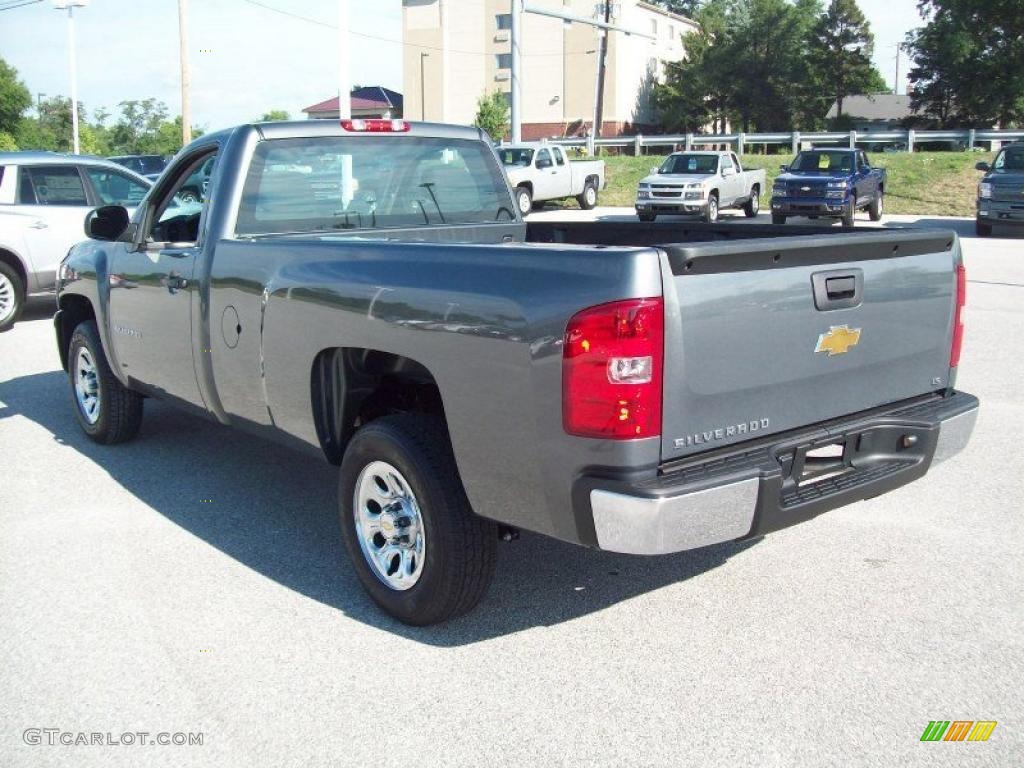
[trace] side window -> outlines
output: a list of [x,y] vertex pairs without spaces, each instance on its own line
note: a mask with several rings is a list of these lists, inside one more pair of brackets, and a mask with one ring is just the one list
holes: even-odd
[[205,203],[205,193],[216,156],[215,150],[208,153],[184,159],[172,169],[173,183],[155,202],[144,241],[148,243],[163,243],[192,244],[198,240],[200,219]]
[[721,170],[723,171],[734,168],[733,163],[729,155],[721,155]]
[[549,167],[552,165],[551,154],[548,149],[541,149],[538,153],[536,166],[539,168],[544,167]]
[[85,206],[89,204],[80,174],[75,166],[52,166],[22,167],[20,172],[18,198],[18,202],[22,204],[35,205]]
[[559,148],[555,148],[553,151],[557,165],[560,166],[564,166],[566,161],[564,155],[563,150]]
[[871,164],[865,152],[861,151],[859,153],[859,159],[861,168],[871,168]]
[[104,205],[121,205],[127,207],[136,207],[147,192],[148,188],[125,174],[101,166],[86,166],[85,170],[95,191],[100,203]]
[[731,162],[738,171],[741,167],[738,157],[734,153],[730,153]]

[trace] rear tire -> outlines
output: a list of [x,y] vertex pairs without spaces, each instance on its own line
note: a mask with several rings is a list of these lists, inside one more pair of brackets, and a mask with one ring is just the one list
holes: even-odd
[[581,209],[586,210],[590,210],[596,207],[598,198],[596,185],[591,181],[586,181],[583,192],[576,198]]
[[857,208],[857,201],[856,196],[852,196],[847,208],[843,212],[841,221],[843,227],[855,227],[855,216]]
[[775,225],[782,225],[786,224],[787,219],[787,215],[777,214],[772,214],[772,223]]
[[9,330],[19,318],[25,302],[25,286],[18,272],[5,262],[0,261],[0,332]]
[[884,205],[883,200],[884,194],[881,188],[869,205],[869,217],[872,222],[877,222],[881,220],[883,215],[883,209]]
[[757,216],[759,212],[759,200],[760,190],[758,185],[753,185],[751,192],[751,196],[743,208],[744,213],[747,218],[753,218]]
[[992,233],[992,224],[976,220],[976,235],[980,237],[989,237]]
[[[359,580],[372,599],[387,613],[406,624],[421,626],[442,622],[472,610],[486,593],[495,571],[498,526],[474,514],[459,478],[446,427],[440,419],[424,414],[408,413],[382,417],[360,428],[348,445],[341,464],[339,505],[343,540]],[[408,492],[400,494],[376,493],[366,476],[381,490],[376,474],[389,467],[397,471],[398,485]],[[416,530],[423,561],[416,563],[416,545],[402,531]],[[405,565],[407,556],[414,572],[406,581]],[[374,501],[374,497],[398,500],[385,505]],[[394,575],[382,568],[382,562],[395,568]],[[400,528],[393,523],[396,514],[403,522]],[[362,501],[366,487],[370,497]]]
[[68,355],[68,373],[72,401],[80,426],[89,438],[100,444],[114,444],[127,441],[135,437],[140,429],[143,413],[143,399],[141,395],[126,388],[113,376],[104,353],[95,321],[89,320],[79,324],[72,333]]
[[515,197],[521,216],[525,217],[532,209],[533,202],[531,190],[525,186],[518,186],[515,191]]

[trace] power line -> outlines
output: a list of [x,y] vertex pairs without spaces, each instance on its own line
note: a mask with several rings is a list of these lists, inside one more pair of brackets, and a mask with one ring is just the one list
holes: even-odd
[[12,10],[18,8],[36,4],[44,0],[12,0],[14,1],[0,6],[0,11]]
[[[246,3],[281,15],[336,31],[339,27],[335,24],[282,9],[257,0],[241,0]],[[350,30],[350,34],[361,38],[390,43],[419,50],[422,49],[443,52],[445,48],[431,45],[409,43],[399,39],[359,32],[355,30]],[[588,54],[592,51],[567,51],[565,52],[545,52],[523,53],[527,57],[550,57]],[[470,55],[486,56],[496,52],[484,50],[471,50],[448,47],[448,52]]]

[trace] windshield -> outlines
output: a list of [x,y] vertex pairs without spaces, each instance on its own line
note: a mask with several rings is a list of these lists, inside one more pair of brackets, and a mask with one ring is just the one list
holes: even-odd
[[1024,146],[1003,149],[995,161],[992,167],[997,171],[1024,171]]
[[821,172],[852,172],[854,167],[854,157],[852,152],[829,150],[815,150],[800,152],[790,166],[790,171]]
[[403,136],[363,136],[357,137],[325,137],[266,140],[257,146],[247,175],[238,216],[238,234],[325,232],[343,229],[408,227],[444,224],[472,224],[514,220],[506,183],[487,145],[479,141]]
[[529,166],[532,161],[534,150],[527,148],[503,148],[498,151],[499,157],[503,165],[508,166]]
[[662,174],[713,174],[717,172],[718,166],[718,156],[705,154],[681,154],[669,156],[658,171]]

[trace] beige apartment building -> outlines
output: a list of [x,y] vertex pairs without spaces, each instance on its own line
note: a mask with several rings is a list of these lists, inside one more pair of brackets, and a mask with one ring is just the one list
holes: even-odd
[[[510,52],[511,0],[403,0],[403,82],[405,118],[467,124],[473,121],[479,96],[494,91],[510,93],[511,56]],[[599,31],[591,26],[524,12],[521,25],[521,57],[522,131],[524,139],[588,134],[593,123]],[[677,61],[685,56],[681,37],[697,27],[693,21],[640,0],[622,0],[612,3],[613,22],[623,28],[651,35],[655,39],[609,32],[606,66],[602,135],[611,136],[643,129],[653,121],[650,101],[651,85],[663,77],[664,62]],[[603,12],[603,5],[593,0],[530,0],[529,4],[591,19]]]

